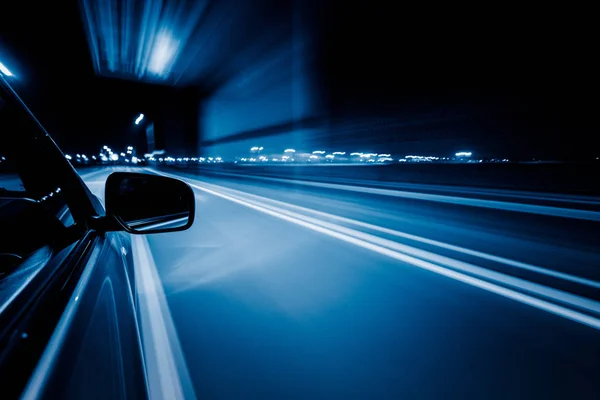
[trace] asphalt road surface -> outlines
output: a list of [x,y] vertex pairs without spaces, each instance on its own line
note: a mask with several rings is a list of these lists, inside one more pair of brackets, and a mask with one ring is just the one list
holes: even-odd
[[[149,320],[144,329],[157,332],[155,353],[148,356],[149,370],[164,378],[150,389],[202,398],[302,398],[513,399],[548,398],[600,399],[600,200],[569,197],[525,198],[520,193],[492,193],[456,188],[452,193],[413,188],[380,192],[365,188],[312,185],[235,177],[201,177],[177,173],[193,187],[197,199],[196,222],[189,231],[133,237],[135,261],[140,264]],[[113,168],[83,174],[92,191],[102,196],[103,183]],[[172,171],[145,171],[174,176]]]

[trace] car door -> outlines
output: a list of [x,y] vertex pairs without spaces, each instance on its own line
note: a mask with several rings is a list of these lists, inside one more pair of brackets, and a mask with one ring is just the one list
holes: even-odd
[[[8,156],[16,160],[16,171],[22,182],[24,192],[4,190],[0,200],[6,207],[23,211],[16,214],[6,212],[8,223],[2,222],[3,240],[11,250],[18,243],[24,244],[14,256],[14,265],[0,280],[0,379],[2,386],[2,398],[42,398],[105,399],[144,398],[148,397],[145,371],[136,314],[136,297],[129,239],[124,233],[107,230],[98,231],[91,226],[90,219],[104,216],[103,207],[88,189],[49,136],[7,83],[0,76],[0,123],[16,134],[4,136]],[[26,246],[39,231],[41,239]],[[19,238],[4,240],[4,233]],[[25,215],[41,215],[25,220]]]

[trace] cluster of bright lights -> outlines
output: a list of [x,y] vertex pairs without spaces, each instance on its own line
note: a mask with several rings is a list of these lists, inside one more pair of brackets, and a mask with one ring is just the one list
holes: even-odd
[[[483,162],[483,160],[471,160],[472,152],[457,152],[454,157],[446,157],[415,155],[409,155],[394,159],[390,153],[377,153],[353,152],[346,156],[346,151],[334,151],[329,153],[323,150],[316,150],[309,153],[299,152],[295,149],[288,148],[279,154],[258,154],[252,157],[236,157],[233,162],[252,163],[258,162],[263,163],[270,162],[281,163],[298,162],[317,163],[322,162],[329,163],[333,162],[340,163],[375,163],[406,162],[423,162],[446,161],[452,160],[466,162]],[[108,146],[104,146],[99,155],[100,161],[122,161],[129,163],[137,164],[144,161],[174,163],[221,163],[225,162],[222,157],[162,157],[156,158],[155,155],[162,155],[166,152],[162,150],[143,155],[145,159],[141,159],[133,155],[135,150],[133,146],[127,146],[126,152],[114,153]],[[76,154],[76,161],[81,162],[88,162],[88,157],[84,154]],[[255,146],[250,149],[253,154],[262,151],[264,147]],[[509,159],[493,159],[492,162],[509,162]],[[66,159],[71,160],[71,156],[67,154]],[[97,160],[96,156],[92,156],[92,160]]]
[[404,157],[406,158],[404,159],[419,161],[435,161],[440,159],[439,157],[431,156],[410,155],[408,155]]
[[[97,156],[92,154],[91,159],[95,161],[99,160],[103,162],[107,162],[111,161],[114,162],[119,161],[121,157],[125,162],[136,164],[143,161],[132,154],[135,150],[133,146],[127,146],[126,152],[114,153],[111,148],[105,145],[104,145]],[[89,162],[89,158],[84,154],[76,154],[75,156],[76,161],[80,163],[84,163]],[[67,160],[71,160],[74,158],[70,155],[66,153],[65,157]]]

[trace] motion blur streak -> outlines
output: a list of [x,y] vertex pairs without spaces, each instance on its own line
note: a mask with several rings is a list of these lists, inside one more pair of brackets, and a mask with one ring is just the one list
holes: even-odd
[[[506,211],[250,179],[208,175],[201,171],[164,168],[144,171],[170,175],[194,185],[197,202],[196,222],[189,231],[147,236],[149,267],[159,276],[176,332],[164,328],[172,343],[180,343],[187,366],[191,379],[198,398],[499,398],[595,398],[600,388],[597,383],[599,318],[597,222]],[[85,180],[101,181],[117,167],[84,176]],[[93,184],[98,194],[102,185]],[[492,394],[490,387],[502,388]],[[427,193],[426,187],[413,189]]]
[[[527,213],[560,217],[573,218],[594,221],[600,221],[600,213],[593,211],[570,209],[565,208],[515,203],[500,201],[478,199],[453,196],[411,192],[405,191],[346,185],[327,183],[285,179],[265,177],[248,176],[249,178],[276,182],[289,183],[300,185],[341,190],[363,193],[430,201],[461,205]],[[223,175],[242,176],[237,174],[223,173]]]
[[[205,182],[200,185],[187,181],[192,186],[197,189],[275,217],[310,229],[409,264],[500,295],[600,330],[600,319],[514,290],[465,274],[477,275],[484,278],[553,300],[559,303],[568,304],[574,307],[586,309],[596,313],[600,313],[600,303],[567,293],[523,280],[486,270],[483,268],[400,244],[371,235],[286,211],[280,208],[274,207],[225,194],[213,189],[207,188]],[[209,185],[214,188],[224,189],[214,185]],[[456,272],[457,269],[467,273]]]
[[527,270],[581,284],[589,286],[596,289],[600,289],[600,282],[548,269],[514,260],[485,253],[414,235],[383,227],[311,209],[255,195],[204,183],[204,185],[217,188],[228,193],[241,194],[248,199],[254,199],[266,206],[268,203],[310,214],[316,215],[323,218],[330,219],[375,231],[423,243],[488,260],[521,269]]
[[[260,137],[262,146],[275,148],[284,142],[291,146],[311,145],[316,141],[323,142],[321,118],[324,111],[322,87],[318,80],[319,74],[315,65],[316,47],[313,25],[317,24],[315,2],[291,0],[255,0],[247,3],[234,0],[175,1],[146,0],[139,2],[131,0],[81,0],[81,14],[96,75],[146,83],[156,83],[181,89],[193,87],[196,98],[185,104],[190,108],[188,122],[195,138],[185,145],[177,144],[181,151],[193,154],[205,152],[227,157],[245,153]],[[175,140],[170,134],[165,141]]]
[[141,304],[140,313],[144,352],[147,365],[148,382],[152,399],[172,399],[195,398],[194,392],[178,338],[173,323],[160,280],[156,272],[156,267],[145,237],[133,236],[132,241],[134,263],[137,279],[136,283]]
[[165,2],[158,0],[148,0],[140,2],[129,0],[113,0],[105,1],[81,0],[82,15],[87,32],[88,42],[95,69],[97,74],[120,75],[125,77],[146,78],[165,80],[171,76],[173,66],[201,17],[208,1],[198,2],[193,5],[189,2]]

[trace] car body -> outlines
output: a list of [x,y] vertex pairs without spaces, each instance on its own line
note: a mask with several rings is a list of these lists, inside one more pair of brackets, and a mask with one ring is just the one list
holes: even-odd
[[[19,179],[24,190],[3,189],[0,181],[0,375],[2,399],[65,398],[105,399],[144,398],[149,397],[138,311],[138,305],[130,233],[151,233],[188,229],[194,218],[194,200],[192,190],[182,181],[145,174],[119,173],[107,180],[106,197],[113,204],[105,210],[100,200],[92,193],[52,139],[10,86],[0,74],[0,129],[4,129],[1,140],[10,159],[15,160],[12,180]],[[129,225],[125,214],[129,213],[133,204],[149,213],[142,218],[136,213],[136,225]],[[159,191],[166,183],[174,186],[176,195]],[[181,210],[187,213],[183,223],[168,225],[181,215]],[[146,185],[141,190],[128,182],[141,182]],[[138,196],[131,197],[119,188],[124,188]],[[173,206],[160,215],[165,204]],[[154,202],[156,195],[166,201]],[[160,224],[152,225],[158,218]]]

